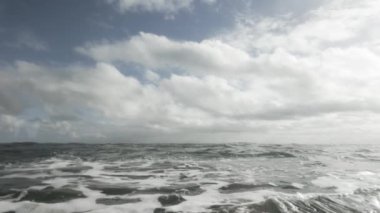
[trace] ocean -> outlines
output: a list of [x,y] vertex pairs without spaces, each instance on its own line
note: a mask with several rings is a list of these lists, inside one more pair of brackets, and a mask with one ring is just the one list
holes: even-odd
[[135,213],[197,213],[201,212],[226,213],[262,213],[311,212],[333,213],[380,212],[380,145],[302,145],[294,144],[286,145],[241,143],[227,144],[76,144],[9,143],[0,145],[0,213]]

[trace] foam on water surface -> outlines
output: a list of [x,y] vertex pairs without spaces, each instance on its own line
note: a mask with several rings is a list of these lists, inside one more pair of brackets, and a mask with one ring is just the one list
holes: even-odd
[[[126,212],[152,213],[156,208],[164,208],[168,211],[177,212],[258,212],[262,211],[273,212],[313,212],[312,208],[328,209],[332,212],[380,212],[380,161],[375,160],[380,149],[373,147],[364,151],[355,146],[349,147],[329,146],[325,147],[315,146],[265,146],[250,144],[214,145],[106,145],[97,145],[96,148],[86,145],[49,145],[51,150],[57,156],[44,158],[29,156],[25,156],[28,160],[13,161],[8,163],[3,155],[1,164],[5,166],[0,170],[0,212],[14,211],[18,213],[52,213],[107,212],[111,213]],[[46,189],[72,189],[83,193],[83,197],[66,198],[71,194],[46,195],[59,197],[53,203],[21,199],[30,190],[40,190],[43,197],[45,193],[61,193],[61,191],[49,191]],[[1,181],[13,179],[16,181],[20,178],[27,178],[42,183],[18,189],[8,188]],[[160,195],[181,194],[185,201],[167,206],[162,206],[158,199]],[[98,203],[97,199],[119,199],[120,205]],[[31,147],[37,149],[45,144],[36,144]],[[62,195],[65,201],[59,202]],[[16,149],[23,149],[19,145]],[[30,149],[31,145],[24,148]],[[2,149],[0,144],[0,155]]]

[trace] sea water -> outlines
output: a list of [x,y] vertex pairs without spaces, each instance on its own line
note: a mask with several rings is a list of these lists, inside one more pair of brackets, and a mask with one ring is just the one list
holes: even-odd
[[[380,212],[380,146],[374,145],[300,145],[252,144],[246,143],[224,144],[70,144],[11,143],[0,145],[0,213],[77,213],[81,212],[100,213],[111,213],[208,212],[222,213],[259,212],[279,213],[292,212]],[[163,202],[169,195],[174,195],[176,199]]]

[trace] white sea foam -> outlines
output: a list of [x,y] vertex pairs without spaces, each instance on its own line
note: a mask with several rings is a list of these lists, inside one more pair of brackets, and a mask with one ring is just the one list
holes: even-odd
[[[108,184],[117,184],[139,189],[150,189],[175,185],[198,184],[204,192],[191,196],[182,190],[178,191],[187,201],[164,208],[174,211],[181,211],[186,213],[211,212],[210,206],[229,204],[237,207],[235,212],[246,211],[244,205],[263,202],[271,198],[277,201],[282,205],[281,201],[292,200],[304,201],[320,196],[325,196],[356,208],[375,212],[380,210],[380,170],[379,163],[373,160],[365,161],[361,155],[359,162],[355,157],[347,157],[348,153],[344,152],[337,153],[325,151],[321,154],[303,156],[299,157],[279,158],[274,157],[246,158],[241,157],[200,159],[189,157],[176,158],[171,156],[142,158],[115,161],[103,160],[92,161],[75,157],[71,158],[66,156],[62,159],[58,157],[51,158],[37,162],[9,165],[4,168],[4,173],[0,178],[12,178],[19,177],[40,179],[45,186],[29,186],[40,191],[48,185],[55,188],[68,187],[82,192],[86,197],[59,203],[39,203],[31,201],[14,202],[10,197],[0,200],[0,212],[14,210],[18,213],[68,213],[89,211],[93,213],[129,213],[152,213],[155,208],[162,207],[158,199],[161,193],[133,193],[121,195],[107,195],[100,190],[90,189],[90,185],[99,183]],[[141,202],[116,205],[108,205],[96,203],[97,198],[117,198],[140,198]],[[220,188],[233,183],[242,184],[251,183],[255,187],[223,193]],[[296,208],[290,201],[289,208]],[[77,172],[66,168],[78,168]],[[246,150],[239,148],[239,153]],[[282,150],[283,154],[288,150]]]

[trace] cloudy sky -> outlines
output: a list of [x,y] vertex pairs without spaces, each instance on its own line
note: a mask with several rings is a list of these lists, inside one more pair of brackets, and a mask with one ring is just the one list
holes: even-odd
[[83,142],[234,142],[238,141],[272,143],[377,143],[380,139],[380,18],[380,0],[150,0],[100,0],[88,1],[68,0],[62,1],[40,0],[1,0],[0,8],[0,141]]

